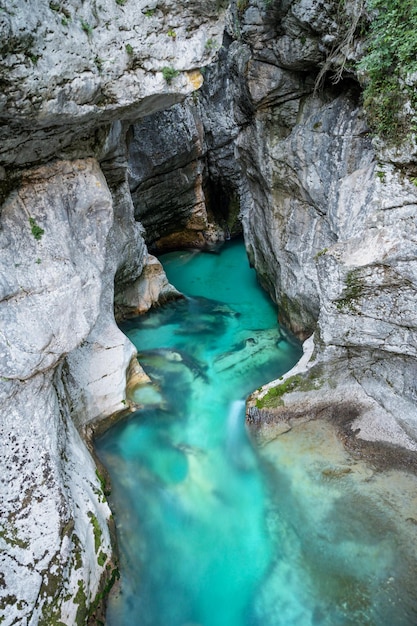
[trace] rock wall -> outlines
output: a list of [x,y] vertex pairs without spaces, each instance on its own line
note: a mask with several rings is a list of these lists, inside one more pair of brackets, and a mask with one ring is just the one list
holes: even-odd
[[[368,17],[361,0],[350,0],[344,3],[298,0],[290,2],[231,2],[217,62],[206,69],[205,83],[196,97],[182,105],[175,124],[176,141],[172,141],[171,113],[161,112],[147,122],[159,130],[159,145],[185,145],[186,137],[197,137],[188,154],[186,183],[180,181],[177,170],[168,166],[163,175],[166,190],[181,186],[176,198],[199,185],[203,174],[206,207],[216,203],[220,214],[224,198],[239,211],[249,257],[258,272],[259,279],[279,305],[280,321],[302,340],[315,335],[314,362],[327,369],[335,386],[349,384],[352,395],[376,401],[380,413],[372,437],[403,427],[405,442],[415,438],[417,425],[415,359],[416,327],[415,217],[417,197],[414,143],[392,149],[371,135],[361,103],[362,85],[354,67],[363,50],[363,35]],[[186,202],[179,201],[188,216],[201,204],[193,193]],[[179,229],[174,217],[181,213],[167,211],[162,229]],[[147,193],[139,190],[134,200],[138,216]],[[153,205],[151,221],[159,220],[159,213]],[[149,221],[149,236],[154,242],[153,227]],[[371,430],[363,421],[363,436]],[[134,170],[137,156],[130,152]]]
[[[280,305],[280,319],[302,339],[315,332],[314,362],[320,362],[336,387],[350,381],[351,397],[361,396],[378,403],[379,415],[371,429],[365,420],[358,424],[365,437],[388,438],[382,431],[403,428],[403,443],[416,438],[417,428],[415,343],[417,335],[416,287],[415,222],[417,195],[414,174],[415,163],[412,145],[388,149],[380,139],[373,141],[360,102],[361,84],[347,62],[358,59],[361,46],[359,32],[352,29],[361,7],[355,2],[346,2],[343,8],[335,4],[300,2],[274,4],[269,18],[251,6],[242,16],[245,43],[251,46],[253,55],[247,66],[249,92],[256,110],[253,121],[239,134],[236,144],[243,171],[248,172],[249,192],[242,217],[249,254],[263,282]],[[267,25],[265,39],[259,38],[259,23],[262,19]],[[252,67],[256,67],[256,82],[252,78]]]
[[[112,551],[106,521],[110,515],[93,462],[74,425],[62,383],[63,357],[75,350],[85,341],[99,320],[103,287],[102,278],[106,264],[106,244],[113,221],[112,200],[104,177],[96,161],[88,159],[69,162],[60,161],[26,171],[21,179],[19,189],[10,194],[2,208],[2,226],[0,237],[4,267],[2,290],[1,396],[2,400],[1,440],[2,444],[1,539],[3,546],[1,568],[3,580],[1,606],[4,623],[49,623],[60,618],[66,623],[84,623],[88,605],[97,595],[101,576],[106,566],[110,568]],[[120,332],[118,343],[127,349],[125,340]]]
[[[1,446],[0,539],[0,621],[4,624],[83,624],[94,621],[102,590],[116,578],[109,529],[110,512],[103,494],[103,481],[82,438],[96,420],[126,409],[126,372],[136,351],[115,324],[113,309],[115,299],[119,315],[147,309],[159,299],[178,295],[168,283],[159,264],[149,255],[143,237],[143,227],[136,221],[128,183],[126,135],[132,121],[177,103],[202,84],[199,68],[215,55],[206,42],[218,40],[223,30],[224,10],[221,2],[188,1],[185,7],[169,2],[149,3],[144,0],[85,2],[77,1],[23,3],[14,0],[0,5],[1,88],[0,177],[1,318],[0,345]],[[138,375],[138,364],[130,368]]]
[[[361,55],[363,0],[347,0],[343,3],[320,0],[236,0],[226,11],[223,2],[191,0],[180,6],[170,0],[103,0],[100,4],[75,0],[29,3],[13,0],[0,3],[1,91],[0,165],[1,329],[1,517],[0,616],[5,624],[84,624],[95,609],[105,579],[113,578],[108,508],[102,493],[102,484],[82,437],[99,419],[126,408],[126,369],[141,376],[132,346],[118,330],[113,317],[138,313],[165,299],[178,296],[145,243],[158,251],[180,246],[206,247],[243,230],[248,253],[261,281],[279,305],[281,321],[301,339],[310,338],[306,370],[317,368],[336,390],[328,390],[327,402],[360,398],[364,408],[356,424],[364,437],[383,438],[408,446],[417,435],[416,344],[416,225],[415,146],[393,149],[371,138],[360,102],[361,86],[353,64]],[[308,403],[319,402],[323,390],[309,392]]]

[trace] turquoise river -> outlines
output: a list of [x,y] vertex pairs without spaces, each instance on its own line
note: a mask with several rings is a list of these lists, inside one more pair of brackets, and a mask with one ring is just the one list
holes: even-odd
[[409,543],[416,544],[417,502],[415,478],[397,471],[381,474],[350,458],[329,425],[316,421],[255,446],[245,428],[244,399],[252,390],[290,370],[302,353],[298,343],[287,338],[277,325],[277,310],[257,283],[255,272],[249,267],[243,243],[233,241],[224,246],[219,253],[175,252],[161,257],[169,279],[186,297],[122,324],[122,329],[137,347],[140,362],[153,382],[135,389],[134,400],[141,408],[96,440],[96,450],[110,473],[112,484],[111,504],[115,515],[120,554],[121,575],[120,590],[111,597],[107,614],[107,626],[336,626],[340,625],[409,626],[417,624],[416,555]]

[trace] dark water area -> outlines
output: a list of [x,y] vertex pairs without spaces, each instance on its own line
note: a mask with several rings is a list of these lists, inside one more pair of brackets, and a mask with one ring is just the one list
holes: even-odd
[[[121,590],[111,598],[107,616],[108,626],[264,626],[417,625],[416,605],[413,596],[415,564],[407,549],[415,527],[405,521],[417,508],[410,495],[415,485],[409,478],[394,473],[383,480],[365,466],[350,459],[328,426],[307,425],[300,432],[272,438],[259,450],[252,444],[244,424],[244,399],[252,390],[289,370],[302,354],[299,344],[287,340],[278,326],[276,308],[258,285],[241,242],[230,242],[217,254],[188,252],[171,253],[161,258],[170,281],[188,297],[124,323],[122,329],[137,347],[141,364],[153,382],[133,391],[140,410],[105,433],[96,443],[97,452],[109,471],[113,486],[111,502],[115,516],[121,560]],[[399,534],[394,519],[401,508],[406,531]],[[393,519],[386,515],[384,503],[392,489]]]

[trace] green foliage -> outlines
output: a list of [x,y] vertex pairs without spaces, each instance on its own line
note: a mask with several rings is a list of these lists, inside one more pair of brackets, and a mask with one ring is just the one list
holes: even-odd
[[89,24],[85,21],[82,18],[81,21],[81,25],[82,29],[87,35],[89,38],[92,34],[93,30],[90,24]]
[[211,50],[215,50],[217,47],[217,43],[215,39],[211,38],[210,38],[206,41],[205,46],[205,48],[210,51]]
[[98,470],[97,468],[95,472],[100,484],[100,486],[102,491],[105,496],[109,496],[111,492],[107,485],[105,478],[102,476]]
[[34,54],[29,51],[26,51],[25,53],[26,57],[30,59],[31,62],[35,65],[37,65],[37,63],[40,57],[40,55],[38,55]]
[[32,234],[37,241],[39,241],[42,237],[45,231],[39,226],[37,224],[34,218],[33,217],[29,217],[29,223],[31,227],[31,230]]
[[[363,72],[366,82],[364,94],[364,104],[371,126],[376,133],[393,142],[400,142],[411,132],[417,131],[417,120],[415,111],[417,107],[417,93],[412,75],[417,69],[417,2],[413,0],[368,0],[368,7],[375,13],[371,23],[366,53],[359,65],[359,69]],[[406,103],[410,103],[413,111],[405,110]]]
[[314,259],[316,260],[327,253],[328,249],[327,247],[326,247],[315,254]]
[[242,13],[248,8],[249,4],[249,0],[237,0],[236,6],[239,13]]
[[153,9],[149,9],[144,12],[144,15],[147,17],[151,17],[155,14],[156,10],[155,8]]
[[125,49],[128,55],[131,56],[132,56],[134,51],[132,45],[130,44],[126,44],[125,47]]
[[95,550],[96,554],[97,554],[100,548],[102,540],[102,531],[100,525],[96,516],[90,511],[89,510],[88,515],[88,516],[93,527]]
[[306,377],[300,374],[289,377],[281,384],[268,390],[264,397],[256,400],[256,407],[260,409],[265,408],[274,408],[284,404],[282,397],[284,394],[295,391],[307,392],[320,388],[323,384],[322,380],[317,377],[317,372],[312,369]]
[[127,0],[116,0],[116,4],[120,6],[124,6],[126,4]]
[[81,626],[85,624],[86,618],[88,614],[87,611],[87,598],[86,593],[84,587],[84,583],[81,579],[77,581],[78,586],[78,590],[74,597],[74,604],[78,604],[77,612],[75,618],[75,622],[77,626]]
[[176,34],[175,30],[171,28],[169,28],[168,32],[167,30],[167,35],[172,38],[175,39],[177,35]]
[[359,274],[359,270],[350,270],[347,274],[345,280],[345,287],[343,297],[336,301],[336,306],[338,310],[342,312],[347,309],[352,312],[356,312],[355,302],[363,293],[364,287],[364,283]]
[[[120,578],[120,574],[118,568],[114,567],[102,591],[99,592],[96,597],[92,602],[90,606],[89,612],[89,616],[93,616],[100,603],[106,598],[114,584]],[[110,566],[109,565],[105,566],[108,573],[110,570]]]
[[174,78],[178,76],[180,72],[172,67],[164,67],[163,69],[162,67],[162,72],[164,80],[169,84],[171,83]]
[[71,14],[69,10],[61,4],[63,3],[61,2],[57,2],[51,1],[49,4],[49,8],[53,11],[58,12],[56,13],[61,13],[63,16],[61,20],[61,24],[64,26],[68,26],[69,22],[71,19]]

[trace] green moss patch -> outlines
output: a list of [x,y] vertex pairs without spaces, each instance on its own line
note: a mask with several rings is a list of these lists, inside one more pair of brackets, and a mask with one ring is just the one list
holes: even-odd
[[[113,570],[109,564],[106,568],[106,574],[108,577],[106,582],[101,590],[97,594],[90,606],[89,613],[90,618],[95,615],[101,603],[105,600],[115,583],[120,577],[119,571],[117,567],[113,567]],[[98,620],[95,622],[98,623]]]
[[34,236],[35,240],[39,241],[42,237],[45,231],[38,225],[33,217],[29,217],[29,222],[31,229],[32,235]]
[[318,389],[323,386],[323,381],[316,370],[310,370],[309,374],[306,376],[299,374],[288,378],[281,384],[270,389],[263,397],[256,400],[256,408],[260,409],[265,408],[275,408],[279,406],[283,406],[284,402],[282,398],[286,393],[290,393],[295,391],[306,392]]
[[79,579],[78,584],[78,590],[74,598],[74,603],[78,605],[78,607],[75,619],[77,626],[84,626],[87,616],[87,608],[86,601],[87,599],[83,581]]
[[[408,134],[417,131],[417,93],[413,75],[417,70],[417,3],[413,0],[367,0],[367,6],[372,12],[372,18],[366,53],[359,65],[365,79],[364,106],[373,130],[393,143],[400,144]],[[411,103],[411,109],[406,110],[405,103]]]
[[352,270],[347,273],[345,281],[345,288],[343,293],[343,297],[336,301],[336,306],[338,310],[342,312],[347,310],[353,312],[357,311],[356,307],[357,301],[363,294],[365,285],[363,279],[360,275],[360,270]]
[[89,510],[88,515],[93,528],[94,538],[95,552],[97,555],[99,551],[102,543],[102,531],[100,525],[96,516],[90,511]]

